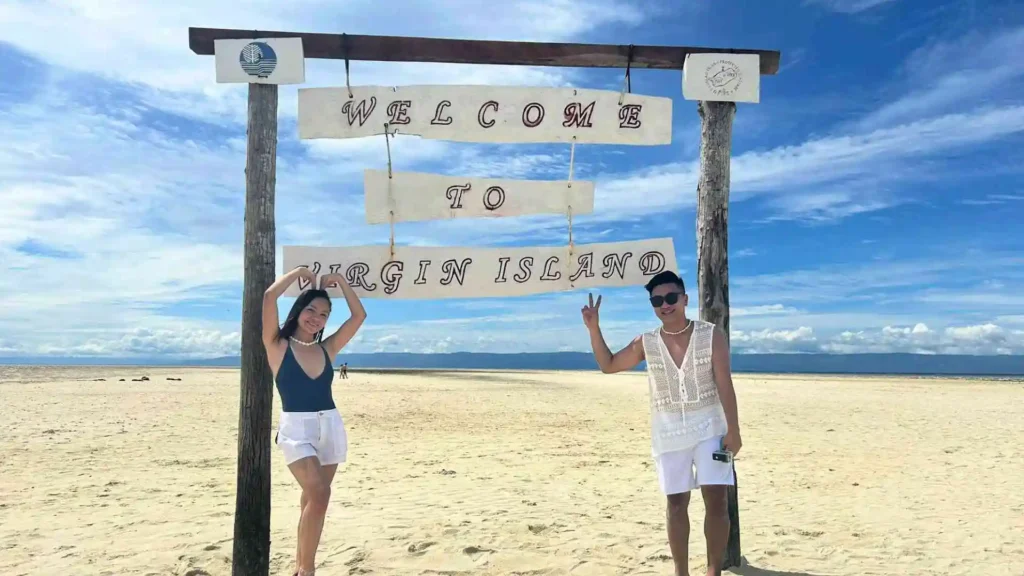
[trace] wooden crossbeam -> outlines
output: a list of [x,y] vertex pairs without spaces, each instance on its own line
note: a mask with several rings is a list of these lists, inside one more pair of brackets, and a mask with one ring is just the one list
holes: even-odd
[[214,55],[214,39],[302,37],[305,58],[332,59],[359,61],[444,63],[599,68],[624,68],[649,69],[681,70],[688,53],[724,53],[759,54],[761,75],[775,75],[779,69],[781,56],[778,50],[669,46],[596,44],[502,41],[318,33],[189,27],[189,46],[198,55]]

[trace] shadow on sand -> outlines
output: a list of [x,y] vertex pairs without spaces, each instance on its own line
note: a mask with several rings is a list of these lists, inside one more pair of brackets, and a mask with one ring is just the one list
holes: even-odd
[[822,574],[815,574],[804,572],[779,571],[767,569],[757,568],[746,564],[745,566],[732,568],[725,572],[727,574],[734,574],[738,576],[826,576]]

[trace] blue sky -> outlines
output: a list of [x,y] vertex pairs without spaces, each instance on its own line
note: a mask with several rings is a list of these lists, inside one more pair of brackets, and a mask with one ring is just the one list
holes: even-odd
[[[760,104],[739,106],[734,126],[730,221],[732,340],[736,352],[825,352],[1024,353],[1024,57],[1024,5],[1007,1],[815,0],[654,2],[606,0],[508,0],[492,6],[470,0],[410,1],[394,16],[383,2],[225,2],[213,0],[161,3],[12,1],[0,8],[0,281],[0,355],[214,356],[236,354],[239,344],[245,149],[245,85],[216,85],[213,60],[188,50],[187,26],[199,26],[449,37],[764,48],[782,50],[781,72],[762,79]],[[695,288],[695,211],[699,120],[695,103],[681,98],[681,71],[635,71],[632,91],[673,98],[673,144],[665,147],[578,146],[573,177],[597,182],[594,214],[574,218],[577,243],[672,236],[682,276]],[[590,350],[578,312],[586,293],[559,293],[527,298],[423,301],[366,300],[370,317],[349,351],[523,351]],[[387,166],[383,140],[297,140],[295,85],[281,88],[277,204],[278,265],[283,244],[353,245],[387,243],[388,228],[363,223],[362,170]],[[567,176],[569,149],[565,145],[487,146],[399,137],[392,145],[394,169],[494,177],[556,179]],[[622,71],[353,62],[352,84],[406,85],[428,83],[555,86],[620,89]],[[567,241],[564,218],[538,217],[397,224],[396,242],[424,245],[548,245]],[[613,348],[656,324],[642,288],[603,290],[602,325]],[[306,86],[344,86],[344,63],[308,60]],[[345,316],[340,305],[329,330]]]

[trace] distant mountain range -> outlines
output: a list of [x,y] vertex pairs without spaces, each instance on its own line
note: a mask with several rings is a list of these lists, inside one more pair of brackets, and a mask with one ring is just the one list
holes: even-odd
[[[1024,376],[1024,356],[996,355],[991,356],[895,354],[734,354],[731,359],[734,372],[781,373],[932,375],[995,376]],[[592,354],[574,352],[501,354],[460,352],[444,354],[383,353],[339,355],[336,365],[347,361],[351,370],[368,369],[433,369],[548,370],[597,370]],[[199,360],[169,360],[165,358],[30,357],[13,358],[0,357],[0,364],[63,365],[114,365],[239,367],[240,357],[227,357]]]

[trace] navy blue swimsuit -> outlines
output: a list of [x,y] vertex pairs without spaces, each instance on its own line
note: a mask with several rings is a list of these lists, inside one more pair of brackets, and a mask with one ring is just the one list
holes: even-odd
[[290,342],[275,380],[284,412],[317,412],[335,409],[331,388],[334,374],[332,362],[324,346],[318,344],[325,356],[325,363],[323,372],[315,379],[309,377],[299,364],[292,351]]

